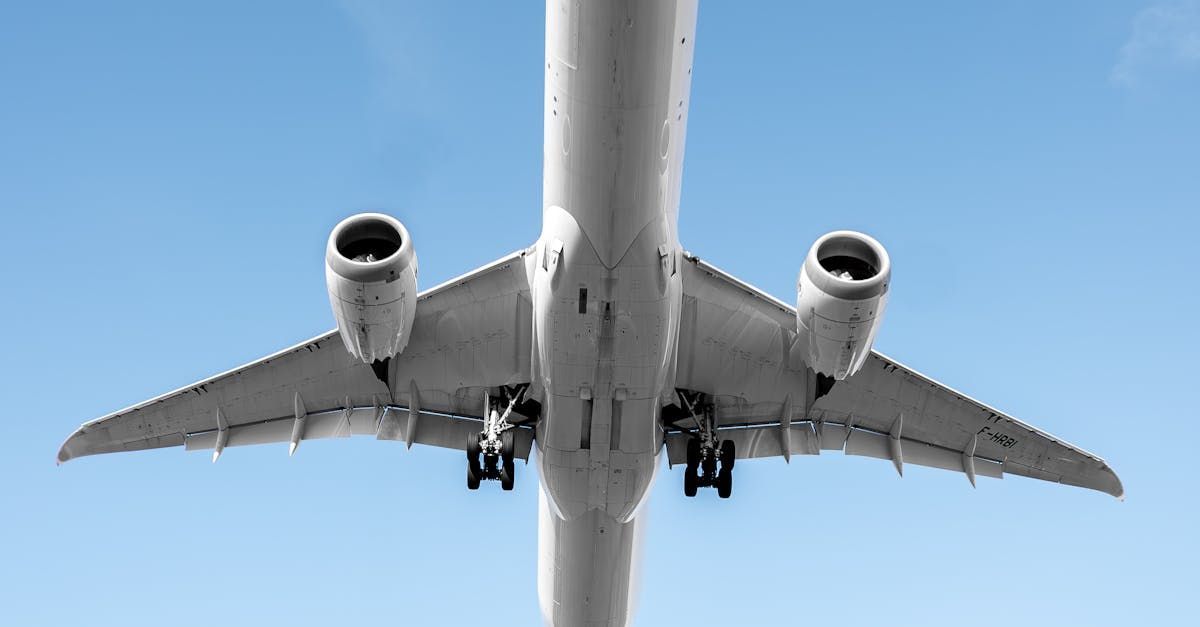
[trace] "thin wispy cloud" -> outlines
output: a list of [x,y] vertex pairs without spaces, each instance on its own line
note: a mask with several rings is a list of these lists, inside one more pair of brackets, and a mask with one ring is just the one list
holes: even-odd
[[427,101],[422,95],[428,88],[429,79],[421,61],[422,52],[433,48],[416,16],[408,6],[383,0],[341,0],[340,6],[351,22],[360,32],[376,66],[373,78],[377,94],[385,105],[410,110],[419,109]]
[[1134,19],[1131,36],[1120,49],[1118,59],[1111,72],[1110,79],[1116,85],[1131,88],[1141,83],[1149,74],[1158,74],[1166,70],[1183,71],[1200,71],[1200,0],[1175,0],[1156,4],[1140,11]]

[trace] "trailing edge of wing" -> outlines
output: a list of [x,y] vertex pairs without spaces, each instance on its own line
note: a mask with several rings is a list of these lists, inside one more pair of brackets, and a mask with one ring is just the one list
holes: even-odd
[[[721,438],[734,441],[738,459],[783,457],[785,445],[789,455],[818,455],[823,451],[841,451],[845,454],[894,461],[890,435],[843,424],[798,421],[787,427],[787,436],[783,436],[784,425],[770,424],[720,429]],[[1004,474],[1012,474],[1101,491],[1123,500],[1124,492],[1119,479],[1105,464],[1091,481],[1073,479],[1038,470],[1010,461],[974,455],[971,450],[957,451],[919,441],[900,437],[898,444],[903,453],[903,463],[963,473],[974,486],[974,477],[979,476],[1001,479]],[[693,436],[680,432],[667,434],[666,446],[669,465],[685,463],[687,440]]]

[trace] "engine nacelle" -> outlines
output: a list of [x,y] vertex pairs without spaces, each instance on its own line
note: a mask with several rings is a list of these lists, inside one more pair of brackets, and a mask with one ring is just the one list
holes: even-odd
[[415,314],[417,294],[417,260],[409,233],[401,223],[393,217],[376,213],[364,213],[345,219],[333,229],[328,242],[326,254],[326,277],[330,301],[344,345],[351,354],[367,363],[388,358],[400,353],[407,345]]
[[869,354],[885,308],[890,280],[890,259],[884,248],[874,239],[864,234],[852,231],[835,231],[819,238],[808,253],[799,276],[797,288],[797,328],[800,346],[804,348],[808,365],[816,372],[841,380],[853,375],[861,368]]

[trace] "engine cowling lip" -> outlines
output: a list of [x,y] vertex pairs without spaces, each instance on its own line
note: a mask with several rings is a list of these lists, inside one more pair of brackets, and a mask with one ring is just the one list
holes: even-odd
[[[890,258],[884,247],[876,240],[870,236],[856,231],[842,230],[828,233],[820,237],[810,249],[801,272],[806,273],[811,283],[831,296],[845,300],[864,300],[882,295],[887,292],[890,281]],[[879,261],[876,274],[870,278],[858,280],[839,278],[823,268],[817,254],[826,243],[835,238],[847,238],[857,240],[867,246]]]
[[[348,217],[337,224],[332,231],[327,242],[326,255],[326,262],[330,270],[347,280],[366,283],[391,280],[398,276],[400,272],[414,263],[415,257],[411,238],[408,231],[400,221],[393,217],[382,213],[362,213]],[[364,220],[377,220],[394,229],[400,240],[400,245],[397,250],[383,259],[367,262],[353,260],[342,254],[337,245],[339,238],[348,227],[353,226]]]

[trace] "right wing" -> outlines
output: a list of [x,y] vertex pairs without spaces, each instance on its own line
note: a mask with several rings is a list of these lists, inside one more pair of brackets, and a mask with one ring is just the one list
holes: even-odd
[[[794,308],[688,254],[684,266],[684,300],[679,347],[677,387],[709,395],[718,417],[721,437],[735,441],[738,458],[818,454],[823,450],[842,450],[846,453],[891,460],[900,471],[904,462],[962,472],[974,483],[976,475],[999,477],[1007,473],[1098,490],[1120,498],[1124,493],[1120,480],[1102,459],[971,398],[874,351],[860,371],[842,382],[818,375],[808,368],[797,345]],[[689,420],[674,420],[679,430],[667,436],[668,457],[672,464],[685,460]]]
[[[366,365],[348,353],[335,330],[254,362],[84,424],[64,442],[58,454],[58,463],[86,455],[184,445],[189,450],[244,445],[364,434],[458,449],[465,448],[467,434],[480,431],[486,389],[527,383],[530,379],[532,314],[526,268],[526,251],[520,251],[420,294],[408,347],[384,365]],[[533,440],[531,428],[516,429],[517,456],[526,459]]]

